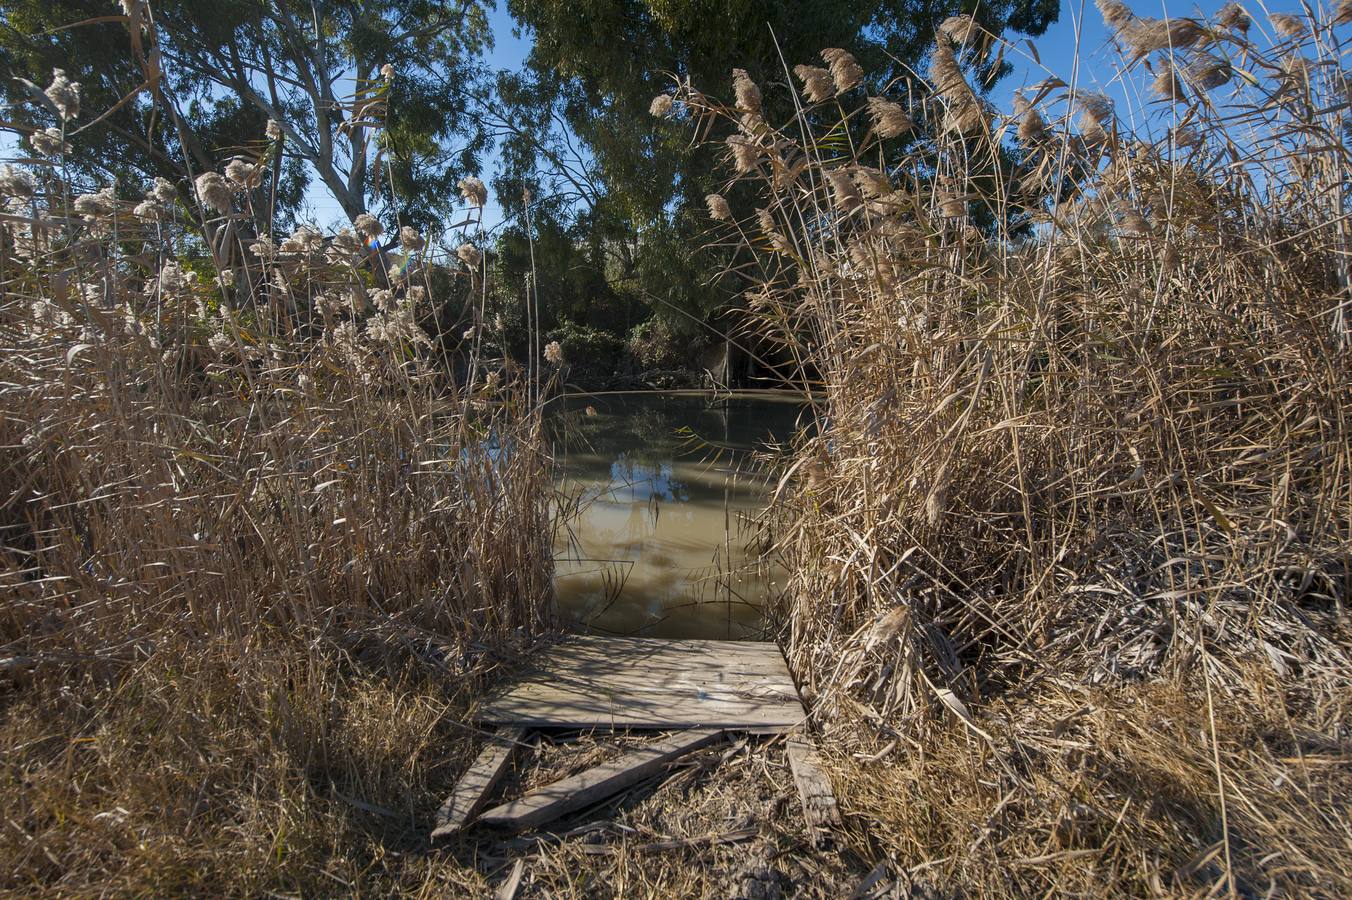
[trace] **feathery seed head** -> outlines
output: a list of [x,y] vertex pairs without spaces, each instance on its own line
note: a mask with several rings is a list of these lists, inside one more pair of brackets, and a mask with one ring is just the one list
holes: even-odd
[[931,61],[931,74],[936,92],[945,100],[944,119],[944,130],[957,133],[967,133],[984,124],[985,118],[980,102],[967,82],[956,59],[953,47],[945,43],[935,45]]
[[779,231],[779,225],[775,221],[775,214],[765,207],[761,207],[756,210],[756,224],[760,225],[761,234],[772,234],[772,232]]
[[1119,33],[1132,24],[1136,17],[1126,5],[1118,0],[1095,0],[1096,5],[1106,24]]
[[462,197],[469,206],[482,208],[488,203],[488,191],[483,181],[477,177],[471,176],[463,179],[457,184]]
[[1238,3],[1231,0],[1220,9],[1217,15],[1217,22],[1223,27],[1233,32],[1247,33],[1251,23],[1251,18],[1245,9]]
[[830,188],[834,204],[842,211],[848,213],[852,212],[860,207],[863,201],[858,187],[848,171],[843,169],[835,169],[825,173],[825,178]]
[[133,210],[134,216],[145,221],[157,221],[165,217],[167,210],[159,203],[153,199],[147,198],[136,205]]
[[230,212],[234,193],[229,184],[223,176],[215,172],[207,172],[198,176],[195,182],[196,193],[201,204],[208,209],[225,214]]
[[715,193],[706,195],[705,200],[709,214],[713,219],[723,221],[731,220],[732,216],[729,204],[723,196]]
[[653,97],[649,107],[649,114],[658,118],[666,118],[671,115],[673,108],[673,99],[671,95],[666,93],[662,93]]
[[30,144],[36,153],[43,156],[55,156],[66,152],[69,148],[63,139],[61,131],[53,126],[33,132],[28,139]]
[[765,122],[760,112],[744,112],[739,117],[739,130],[745,135],[753,139],[765,131]]
[[1081,110],[1080,126],[1087,138],[1097,140],[1105,138],[1112,126],[1114,115],[1114,106],[1112,100],[1105,95],[1097,93],[1086,93],[1076,97],[1076,105]]
[[178,198],[177,191],[172,183],[163,177],[156,177],[150,190],[147,194],[147,199],[153,199],[162,204],[174,204]]
[[862,196],[871,199],[876,199],[887,196],[893,192],[893,187],[887,175],[878,169],[866,166],[859,166],[854,169],[853,176]]
[[1269,18],[1274,28],[1282,35],[1288,38],[1297,39],[1305,36],[1307,29],[1303,22],[1295,16],[1283,13],[1274,13]]
[[323,248],[323,239],[321,234],[314,229],[307,226],[300,226],[280,244],[279,251],[285,253],[309,254],[317,252]]
[[911,130],[914,125],[912,118],[901,105],[879,97],[870,97],[867,108],[875,133],[885,139],[893,138]]
[[1194,85],[1204,90],[1210,90],[1225,84],[1230,79],[1232,71],[1228,62],[1210,54],[1202,54],[1190,63],[1186,71],[1188,80]]
[[53,81],[44,93],[56,108],[61,118],[68,121],[75,118],[79,115],[81,98],[81,85],[70,80],[63,69],[53,69]]
[[830,73],[836,87],[837,93],[844,93],[856,86],[862,81],[864,72],[853,56],[845,50],[838,48],[829,48],[821,51],[821,56],[828,65]]
[[760,89],[750,78],[744,69],[734,68],[732,71],[734,92],[738,109],[745,113],[751,113],[760,114],[762,107],[762,97]]
[[1163,99],[1181,103],[1186,101],[1185,91],[1174,67],[1166,62],[1161,66],[1159,71],[1153,80],[1151,88],[1154,93]]
[[751,140],[742,135],[736,134],[730,136],[726,142],[732,157],[735,169],[740,174],[746,174],[755,169],[759,161],[761,154],[760,148]]
[[415,228],[406,225],[401,227],[399,234],[399,242],[401,247],[410,252],[416,252],[422,250],[425,245],[425,241]]
[[560,342],[556,341],[551,341],[544,347],[544,356],[546,361],[551,364],[557,366],[563,365],[564,361],[564,354]]
[[118,206],[118,201],[112,192],[112,188],[109,186],[96,193],[86,193],[77,197],[74,206],[77,212],[86,219],[102,219],[112,214]]
[[364,235],[368,238],[376,238],[383,234],[383,226],[376,217],[368,213],[361,213],[353,221],[353,228],[360,234]]
[[758,224],[763,234],[777,251],[786,253],[791,250],[791,246],[784,234],[780,232],[773,215],[768,208],[758,208],[756,212]]
[[1046,129],[1046,124],[1039,110],[1021,94],[1015,93],[1013,103],[1019,126],[1017,134],[1020,142],[1031,145],[1037,143],[1044,136]]
[[22,170],[16,169],[7,164],[0,172],[0,197],[11,197],[23,199],[31,198],[34,194],[36,189],[34,181],[30,174]]
[[260,167],[241,158],[235,158],[228,163],[224,171],[225,176],[239,189],[251,189],[256,187],[261,183],[262,171]]
[[1164,50],[1179,50],[1191,47],[1204,37],[1206,32],[1199,23],[1192,19],[1182,18],[1161,20],[1148,18],[1136,20],[1120,33],[1123,40],[1132,50],[1137,57],[1143,57],[1153,52]]
[[330,241],[324,257],[330,264],[337,265],[350,264],[354,256],[362,250],[362,243],[351,229],[345,228],[340,230]]
[[395,305],[393,292],[387,289],[372,289],[367,292],[368,297],[374,307],[381,312],[389,312]]
[[457,248],[457,257],[471,270],[477,272],[481,265],[483,257],[481,251],[470,243],[464,243]]
[[835,94],[834,83],[830,71],[825,68],[807,65],[799,65],[794,68],[795,75],[803,82],[803,94],[811,103],[819,103],[829,99]]
[[974,42],[980,34],[980,30],[972,16],[964,14],[949,17],[937,28],[937,36],[956,46],[966,46]]

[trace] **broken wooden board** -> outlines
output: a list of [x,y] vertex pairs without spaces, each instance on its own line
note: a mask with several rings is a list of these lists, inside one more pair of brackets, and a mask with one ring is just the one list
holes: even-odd
[[505,771],[515,749],[525,736],[526,728],[508,727],[494,734],[476,759],[457,782],[451,794],[437,811],[432,838],[448,836],[469,824]]
[[818,847],[825,847],[834,841],[834,830],[840,828],[842,824],[832,786],[821,765],[821,761],[814,744],[808,736],[800,732],[788,737],[786,745],[786,753],[795,783],[799,793],[806,822],[814,844]]
[[501,805],[482,814],[478,819],[483,823],[505,828],[520,829],[536,826],[598,802],[661,771],[671,762],[720,738],[725,730],[717,728],[695,728],[664,738],[649,745],[627,752],[618,758],[530,792],[518,799]]
[[774,643],[577,636],[541,651],[520,680],[489,702],[478,712],[479,721],[503,725],[570,728],[645,728],[666,730],[702,727],[777,733],[801,724],[806,715],[783,657]]

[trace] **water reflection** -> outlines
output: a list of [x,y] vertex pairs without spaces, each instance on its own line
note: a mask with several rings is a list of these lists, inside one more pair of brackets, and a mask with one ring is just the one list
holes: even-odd
[[572,396],[557,401],[551,419],[561,474],[558,485],[564,504],[577,511],[555,538],[556,586],[561,610],[580,628],[597,632],[672,637],[751,638],[761,636],[761,603],[776,581],[775,574],[761,568],[752,519],[767,503],[768,486],[752,464],[752,454],[771,443],[788,441],[798,424],[803,405],[793,398],[744,393],[714,400],[709,395],[683,392]]

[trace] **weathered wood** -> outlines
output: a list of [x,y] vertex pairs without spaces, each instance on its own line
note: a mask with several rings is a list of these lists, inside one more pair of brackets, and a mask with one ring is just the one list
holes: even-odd
[[524,872],[525,864],[525,859],[517,859],[509,875],[495,892],[495,900],[514,900],[520,886]]
[[505,771],[515,749],[525,736],[527,730],[522,727],[508,727],[493,735],[476,759],[458,781],[450,795],[437,811],[434,830],[430,833],[433,839],[452,834],[469,824]]
[[815,846],[822,847],[833,842],[833,832],[842,825],[832,786],[823,769],[816,749],[808,736],[800,731],[787,738],[786,753],[802,805],[804,815]]
[[671,762],[720,738],[724,730],[717,728],[697,728],[675,734],[638,749],[630,751],[618,758],[533,791],[518,799],[501,805],[482,814],[479,818],[483,823],[506,828],[520,829],[536,826],[598,802],[661,771]]
[[483,706],[478,719],[488,723],[577,728],[689,728],[703,726],[770,732],[785,731],[803,722],[804,710],[781,652],[771,643],[579,637],[546,649],[534,658],[525,678]]

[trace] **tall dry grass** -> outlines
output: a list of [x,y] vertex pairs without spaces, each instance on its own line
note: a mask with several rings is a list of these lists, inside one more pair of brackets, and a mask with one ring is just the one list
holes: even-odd
[[[225,889],[242,894],[429,887],[474,893],[484,886],[473,866],[444,869],[400,853],[419,846],[445,784],[477,742],[454,724],[499,651],[520,646],[547,623],[552,599],[548,501],[551,490],[538,406],[510,362],[483,360],[472,311],[469,333],[446,338],[447,309],[478,309],[483,290],[482,255],[468,243],[445,253],[405,227],[397,257],[372,250],[381,223],[367,215],[333,236],[307,227],[273,238],[265,177],[280,150],[280,131],[270,130],[221,171],[154,185],[143,201],[120,199],[108,185],[79,185],[65,157],[79,118],[78,88],[59,76],[47,92],[55,123],[25,143],[32,153],[4,172],[0,248],[0,785],[10,800],[0,836],[0,891],[151,894]],[[472,376],[456,379],[445,349],[458,345]],[[370,116],[384,94],[377,84],[353,100]],[[482,184],[468,182],[466,198],[482,208]]]
[[991,107],[971,78],[1014,48],[960,16],[942,23],[927,71],[867,97],[856,62],[839,49],[793,71],[797,114],[785,122],[766,121],[761,88],[736,71],[731,106],[680,84],[676,111],[725,148],[731,182],[707,201],[740,262],[723,277],[744,279],[748,327],[777,337],[824,394],[821,429],[802,439],[781,483],[777,518],[791,582],[777,615],[789,657],[837,751],[838,787],[859,816],[860,843],[915,879],[979,894],[1352,892],[1348,866],[1349,637],[1345,620],[1352,546],[1350,284],[1348,6],[1285,18],[1229,6],[1214,20],[1151,20],[1104,0],[1102,10],[1124,52],[1115,77],[1126,108],[1051,73],[1002,112]]

